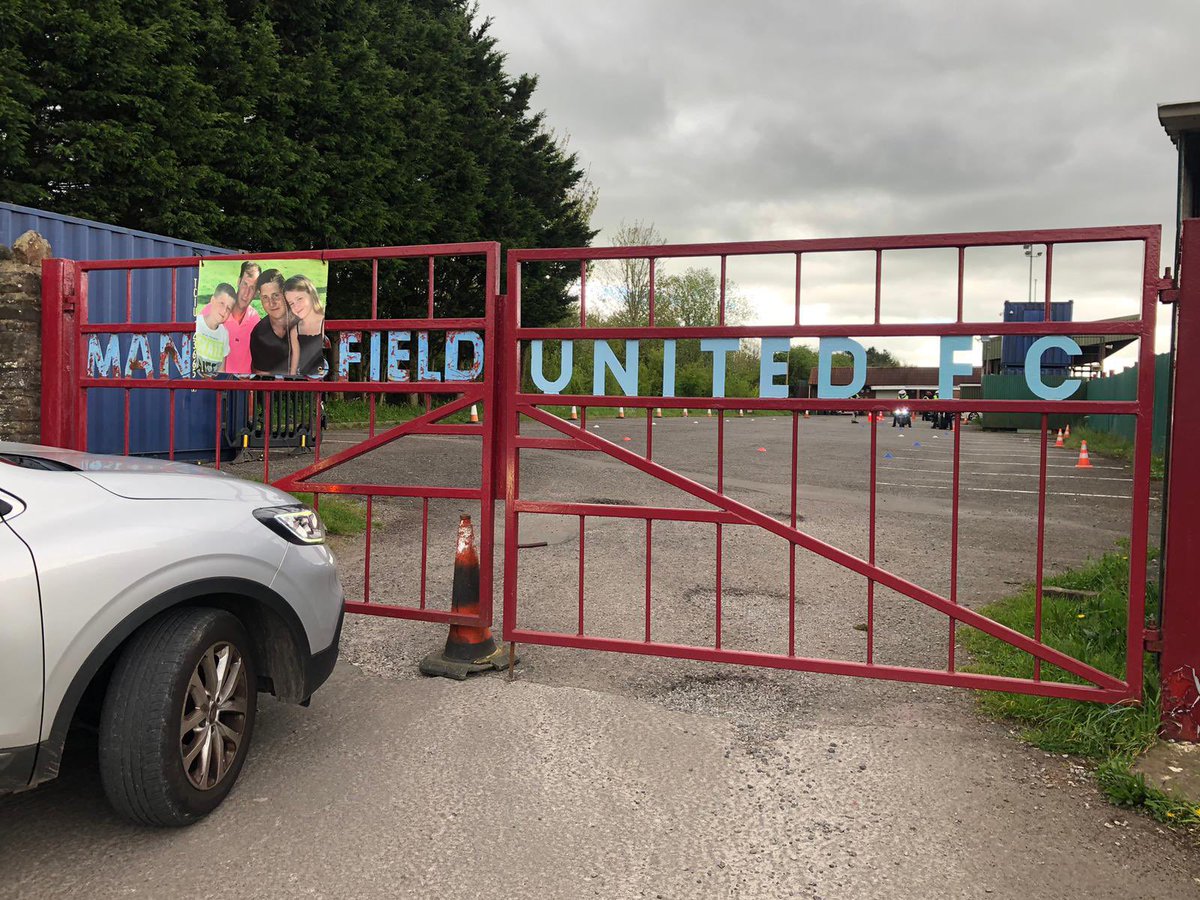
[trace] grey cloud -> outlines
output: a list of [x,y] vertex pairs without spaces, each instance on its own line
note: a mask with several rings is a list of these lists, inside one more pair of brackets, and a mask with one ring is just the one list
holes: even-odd
[[1200,59],[1193,48],[1200,25],[1200,4],[1187,0],[1153,4],[1008,0],[1004,3],[880,2],[608,2],[593,4],[483,0],[482,13],[491,17],[511,72],[538,72],[540,84],[534,100],[552,127],[568,133],[601,196],[594,220],[604,244],[622,220],[653,221],[668,240],[679,242],[1160,222],[1173,242],[1174,150],[1155,117],[1155,103],[1195,99],[1200,92]]

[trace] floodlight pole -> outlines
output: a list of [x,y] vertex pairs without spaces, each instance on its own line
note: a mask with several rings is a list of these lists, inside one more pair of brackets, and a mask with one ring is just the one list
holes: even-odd
[[1033,252],[1033,244],[1024,244],[1024,253],[1029,259],[1029,282],[1028,301],[1033,302],[1034,287],[1033,270],[1034,259],[1042,256],[1044,251]]

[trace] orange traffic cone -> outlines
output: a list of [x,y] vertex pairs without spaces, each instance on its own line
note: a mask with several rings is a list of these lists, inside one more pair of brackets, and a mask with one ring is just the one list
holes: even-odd
[[[419,664],[420,673],[430,676],[441,676],[462,680],[472,673],[504,668],[508,661],[503,659],[503,649],[497,646],[489,628],[451,624],[444,650],[427,655]],[[479,564],[470,517],[464,513],[461,517],[458,533],[451,598],[451,612],[475,616],[479,609]]]
[[1069,439],[1070,435],[1070,428],[1069,423],[1065,426],[1064,437]]
[[569,418],[571,421],[575,421],[579,418],[576,406],[572,406]]
[[617,418],[621,419],[625,419],[625,412],[624,407],[619,407],[618,410]]
[[1080,468],[1089,468],[1093,467],[1090,461],[1086,441],[1081,441],[1081,445],[1079,457],[1075,467]]
[[708,408],[706,412],[707,412],[707,417],[712,417],[712,409]]
[[738,412],[738,417],[744,417],[744,409],[739,409]]
[[470,423],[479,423],[479,418],[476,404],[472,404],[470,408]]
[[805,409],[803,414],[803,418],[805,419],[809,419],[810,415],[809,410]]
[[683,408],[682,411],[682,416],[686,418],[687,416],[688,418],[689,413],[687,408]]
[[655,408],[655,417],[657,418],[661,418],[663,417],[663,413],[661,408]]
[[1064,447],[1063,432],[1061,428],[1057,431],[1057,437],[1055,443],[1055,447],[1059,448]]

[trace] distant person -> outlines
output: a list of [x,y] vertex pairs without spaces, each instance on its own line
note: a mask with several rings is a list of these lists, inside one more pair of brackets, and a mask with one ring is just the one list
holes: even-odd
[[260,273],[260,266],[252,261],[247,261],[242,264],[238,282],[236,302],[231,314],[224,324],[229,336],[230,348],[226,361],[225,371],[234,374],[249,375],[252,370],[251,363],[250,340],[253,330],[261,319],[251,304],[258,292],[257,283]]
[[283,288],[288,307],[298,321],[299,355],[299,374],[311,377],[324,377],[328,368],[324,355],[324,309],[315,286],[310,279],[302,275],[297,275],[288,279]]
[[249,343],[251,370],[255,375],[297,375],[300,356],[298,332],[298,322],[289,309],[284,296],[284,278],[278,269],[268,269],[258,277],[256,285],[266,316],[257,323],[251,333]]
[[209,301],[197,316],[193,352],[193,364],[192,371],[194,377],[209,377],[226,372],[226,361],[230,348],[229,336],[224,324],[228,319],[236,302],[235,289],[227,283],[221,283],[216,287]]

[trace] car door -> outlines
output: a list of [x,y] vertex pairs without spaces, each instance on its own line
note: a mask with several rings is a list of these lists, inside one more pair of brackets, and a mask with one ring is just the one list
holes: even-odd
[[15,497],[0,490],[0,624],[0,723],[0,788],[19,787],[28,782],[40,733],[44,684],[42,619],[39,589],[33,553],[12,527],[18,523],[25,506]]

